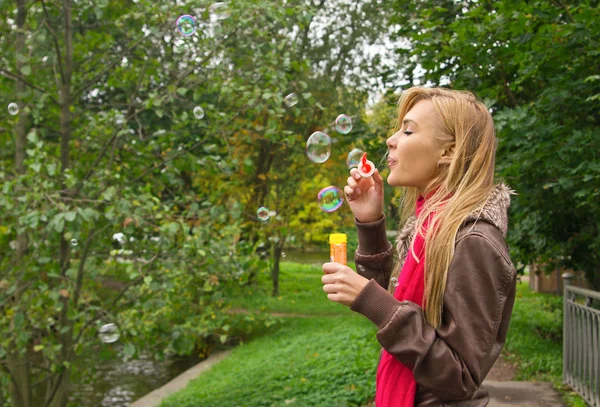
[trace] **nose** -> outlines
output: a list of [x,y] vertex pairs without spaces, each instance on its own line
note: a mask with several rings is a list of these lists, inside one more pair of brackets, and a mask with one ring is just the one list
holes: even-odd
[[391,149],[396,148],[397,142],[397,137],[398,132],[395,133],[386,140],[387,147]]

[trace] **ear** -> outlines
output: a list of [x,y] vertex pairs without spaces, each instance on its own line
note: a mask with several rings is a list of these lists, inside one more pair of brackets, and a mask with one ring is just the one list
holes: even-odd
[[452,145],[445,149],[445,150],[440,158],[439,163],[441,165],[448,165],[450,164],[453,157],[455,148],[455,144],[453,143]]

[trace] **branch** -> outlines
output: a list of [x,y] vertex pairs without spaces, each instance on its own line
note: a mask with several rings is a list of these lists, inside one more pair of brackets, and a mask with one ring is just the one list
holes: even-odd
[[44,89],[27,81],[22,77],[21,76],[1,68],[0,69],[0,74],[10,79],[13,79],[18,81],[33,89],[37,90],[45,94],[48,94],[50,98],[54,103],[58,104],[58,101],[53,97]]
[[59,69],[59,73],[61,78],[61,83],[64,83],[64,76],[62,64],[62,58],[58,41],[56,34],[52,28],[49,23],[50,18],[46,6],[45,1],[41,0],[41,1],[46,18],[44,22],[52,37],[54,42],[56,52],[58,56]]
[[136,41],[133,45],[112,61],[106,65],[104,69],[102,70],[91,79],[85,83],[73,93],[77,95],[86,91],[92,86],[104,75],[110,70],[118,63],[122,60],[123,56],[127,55],[137,47],[147,37],[143,36]]

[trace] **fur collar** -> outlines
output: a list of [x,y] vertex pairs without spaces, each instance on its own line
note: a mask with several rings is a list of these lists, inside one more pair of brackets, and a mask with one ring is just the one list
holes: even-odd
[[[510,205],[510,195],[516,195],[516,192],[503,182],[495,187],[490,193],[483,208],[479,211],[475,210],[466,217],[462,224],[482,219],[492,224],[498,228],[506,239],[508,224],[508,209]],[[407,219],[406,223],[398,233],[396,241],[396,245],[400,259],[404,259],[408,251],[409,246],[415,231],[416,221],[416,216],[413,215]]]

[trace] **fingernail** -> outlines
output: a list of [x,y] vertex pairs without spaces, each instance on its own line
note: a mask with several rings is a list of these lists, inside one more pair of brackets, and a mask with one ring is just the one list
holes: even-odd
[[362,178],[361,177],[359,173],[355,173],[354,176],[354,178],[358,180],[358,179]]

